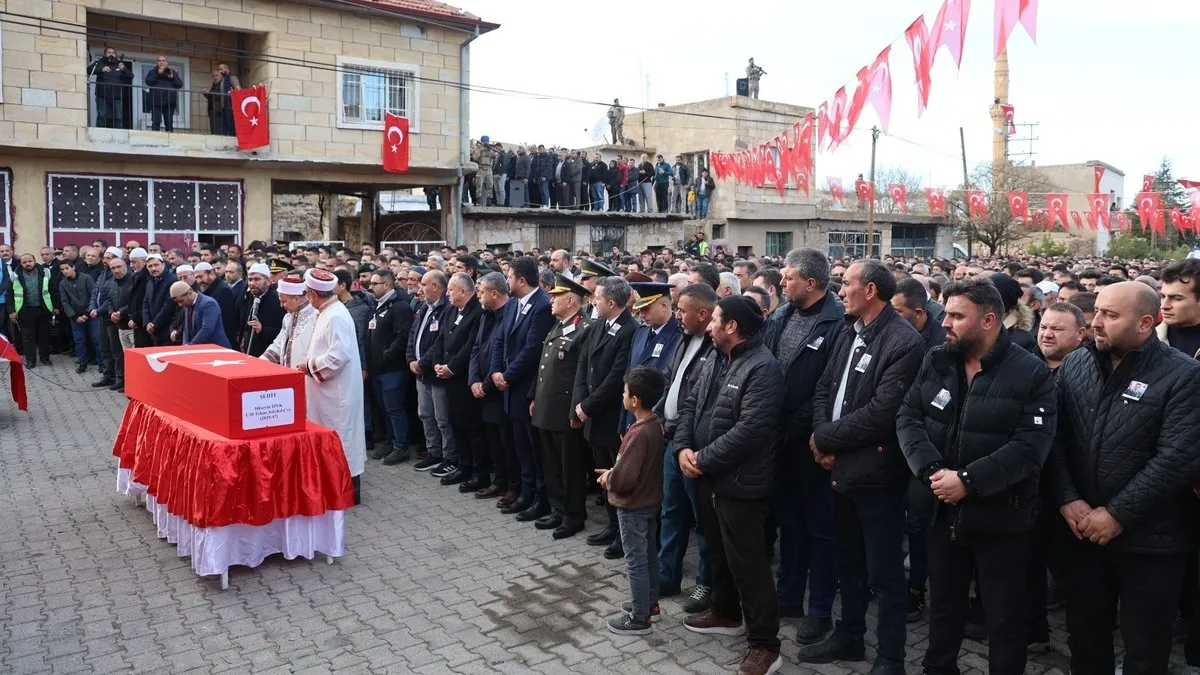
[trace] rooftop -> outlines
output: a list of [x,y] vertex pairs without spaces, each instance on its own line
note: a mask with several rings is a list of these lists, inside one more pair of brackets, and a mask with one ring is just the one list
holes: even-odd
[[499,28],[499,24],[484,21],[481,18],[452,5],[434,0],[320,0],[332,4],[347,4],[436,21],[440,21],[469,28],[477,28],[483,33]]

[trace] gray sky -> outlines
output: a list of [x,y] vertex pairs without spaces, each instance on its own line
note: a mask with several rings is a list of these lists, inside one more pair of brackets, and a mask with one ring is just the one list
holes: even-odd
[[[761,98],[816,108],[890,43],[894,94],[889,136],[879,140],[877,166],[901,166],[939,187],[962,183],[958,127],[965,127],[968,164],[990,161],[993,54],[993,1],[972,2],[961,74],[946,49],[937,52],[928,111],[917,117],[912,58],[902,32],[922,12],[931,24],[941,0],[860,0],[854,3],[782,0],[604,3],[563,2],[548,0],[459,0],[460,7],[503,26],[472,44],[472,84],[589,101],[609,101],[618,96],[626,106],[674,104],[725,96],[752,56],[765,70]],[[1046,0],[1039,3],[1037,46],[1019,25],[1009,40],[1010,96],[1018,123],[1037,122],[1034,160],[1040,165],[1102,160],[1126,173],[1125,195],[1139,191],[1142,174],[1155,171],[1164,155],[1172,158],[1176,176],[1200,180],[1200,136],[1189,131],[1200,117],[1200,94],[1190,83],[1200,19],[1200,1],[1179,0]],[[472,92],[470,133],[507,141],[584,146],[593,143],[587,131],[605,117],[605,107],[558,100]],[[849,180],[869,167],[871,125],[878,121],[869,104],[848,144],[816,158],[817,186],[824,186],[826,175]]]

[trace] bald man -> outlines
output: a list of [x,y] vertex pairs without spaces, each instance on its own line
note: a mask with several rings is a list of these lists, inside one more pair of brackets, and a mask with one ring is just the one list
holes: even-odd
[[182,326],[182,333],[178,336],[184,345],[201,344],[214,344],[230,349],[230,344],[223,328],[221,310],[217,302],[210,297],[196,292],[186,281],[174,281],[169,290],[172,301],[185,313]]
[[1200,471],[1200,363],[1162,343],[1154,333],[1160,303],[1155,291],[1145,284],[1129,281],[1103,287],[1096,298],[1095,344],[1068,354],[1058,372],[1060,399],[1057,437],[1045,470],[1049,493],[1063,520],[1063,567],[1070,572],[1064,576],[1072,673],[1114,673],[1113,633],[1118,605],[1125,648],[1124,674],[1167,673],[1171,646],[1171,635],[1187,559],[1195,550],[1196,507],[1191,483]]

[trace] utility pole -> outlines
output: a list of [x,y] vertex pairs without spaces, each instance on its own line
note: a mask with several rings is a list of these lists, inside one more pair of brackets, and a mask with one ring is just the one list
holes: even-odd
[[[969,188],[969,180],[967,160],[965,148],[965,136],[963,127],[960,126],[960,144],[962,156],[963,180],[963,188],[964,204],[966,204],[967,197],[966,192]],[[967,255],[970,259],[972,248],[972,238],[970,229],[968,227],[967,234]]]
[[868,200],[867,223],[867,258],[874,258],[874,245],[875,235],[874,218],[875,202],[874,198],[875,184],[876,152],[877,141],[881,133],[879,127],[873,126],[871,130],[872,142],[869,185],[872,192],[871,198]]

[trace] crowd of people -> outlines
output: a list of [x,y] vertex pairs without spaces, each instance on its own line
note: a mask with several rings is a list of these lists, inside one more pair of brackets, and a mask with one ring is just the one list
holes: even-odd
[[[679,154],[671,164],[660,154],[652,159],[644,153],[639,156],[620,156],[605,163],[598,151],[589,158],[586,151],[557,148],[546,149],[543,145],[508,149],[484,136],[474,145],[471,156],[478,168],[467,180],[468,190],[463,194],[464,202],[478,206],[534,207],[604,211],[679,213],[707,219],[710,200],[716,184],[706,168],[694,177],[692,167]],[[520,189],[510,190],[508,185],[519,184]]]
[[[781,257],[710,257],[699,236],[683,248],[604,254],[443,249],[418,257],[364,243],[360,250],[231,244],[168,250],[134,241],[21,254],[0,245],[0,305],[18,330],[28,366],[49,362],[53,321],[70,326],[79,372],[96,363],[103,374],[95,386],[123,386],[122,350],[131,346],[215,343],[302,370],[317,389],[315,414],[332,418],[346,449],[357,493],[367,457],[387,467],[405,463],[560,540],[585,531],[590,491],[605,511],[586,541],[628,566],[631,599],[607,626],[616,634],[645,635],[661,617],[660,598],[683,596],[684,626],[695,633],[747,636],[742,675],[770,673],[780,668],[780,618],[794,618],[799,661],[810,664],[864,661],[868,603],[877,602],[873,675],[903,674],[909,623],[929,618],[924,673],[957,673],[962,639],[987,639],[989,673],[1024,673],[1028,651],[1050,646],[1048,612],[1064,604],[1073,673],[1114,673],[1114,629],[1121,629],[1126,675],[1165,674],[1176,628],[1187,628],[1189,672],[1200,672],[1196,481],[1200,467],[1200,259],[1174,262],[1046,259],[830,259],[818,249],[796,249]],[[700,560],[695,583],[685,590],[684,559],[693,530]]]

